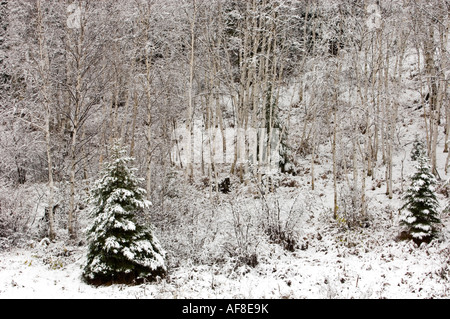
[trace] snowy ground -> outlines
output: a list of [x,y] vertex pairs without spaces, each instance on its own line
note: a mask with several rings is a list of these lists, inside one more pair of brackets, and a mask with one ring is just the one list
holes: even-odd
[[411,242],[400,242],[385,238],[387,231],[375,231],[371,228],[355,231],[349,231],[330,226],[321,229],[311,228],[305,234],[303,249],[288,252],[276,244],[267,244],[260,248],[259,264],[255,267],[243,266],[236,267],[235,263],[207,266],[188,265],[170,270],[170,275],[162,281],[134,286],[118,285],[97,288],[83,283],[80,278],[85,249],[78,247],[65,247],[62,243],[47,244],[31,243],[28,247],[3,251],[0,255],[0,298],[136,298],[157,298],[161,299],[190,298],[252,298],[256,299],[287,298],[390,298],[448,298],[450,294],[450,246],[448,240],[438,241],[418,247]]

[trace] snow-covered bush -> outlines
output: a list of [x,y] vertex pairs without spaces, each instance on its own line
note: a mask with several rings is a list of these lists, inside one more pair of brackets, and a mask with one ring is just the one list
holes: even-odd
[[164,276],[167,271],[164,259],[165,253],[158,240],[154,235],[152,227],[138,223],[137,215],[149,207],[151,203],[144,198],[145,190],[139,187],[141,180],[134,175],[134,170],[128,166],[132,159],[125,156],[125,152],[116,145],[112,152],[112,161],[106,164],[102,175],[94,187],[91,200],[93,221],[91,227],[88,231],[89,237],[89,250],[87,256],[87,261],[83,271],[83,276],[86,281],[95,284],[140,282],[146,280],[151,281]]
[[367,227],[369,224],[369,217],[367,213],[368,209],[368,199],[366,195],[363,200],[363,195],[360,189],[356,189],[353,187],[345,186],[340,189],[338,203],[338,222],[342,225],[344,225],[350,228],[359,227]]
[[12,244],[17,244],[26,239],[35,236],[34,227],[37,223],[39,206],[42,200],[43,195],[37,191],[38,187],[34,187],[32,188],[26,185],[20,185],[16,187],[12,187],[5,185],[0,187],[0,238],[2,237]]
[[261,195],[261,211],[264,214],[261,219],[261,223],[265,234],[269,237],[270,242],[278,244],[287,250],[293,252],[298,248],[298,240],[299,236],[298,229],[299,224],[302,220],[303,214],[308,210],[306,202],[301,200],[299,194],[294,198],[279,200],[281,199],[278,194]]
[[166,266],[175,268],[187,264],[213,264],[223,259],[223,252],[220,248],[222,241],[221,234],[224,230],[223,224],[226,214],[219,198],[206,198],[204,191],[183,180],[183,173],[174,171],[165,177],[173,179],[165,190],[165,196],[158,197],[153,195],[150,211],[152,218],[152,224],[158,229],[158,237],[167,251]]
[[238,200],[236,201],[230,202],[232,217],[232,234],[230,234],[230,240],[224,247],[230,257],[236,258],[237,264],[245,264],[254,268],[258,263],[258,259],[257,248],[261,240],[258,228],[258,220],[256,214],[243,202]]

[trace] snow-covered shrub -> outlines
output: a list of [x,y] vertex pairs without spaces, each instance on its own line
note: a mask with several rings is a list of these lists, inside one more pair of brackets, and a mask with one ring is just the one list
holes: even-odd
[[261,220],[264,231],[269,237],[269,240],[280,245],[285,249],[291,252],[298,248],[298,236],[297,227],[303,213],[304,203],[298,203],[298,195],[293,201],[289,207],[284,207],[277,196],[262,196],[261,199],[262,210],[265,214]]
[[438,216],[439,204],[435,192],[435,187],[437,183],[436,179],[431,172],[430,166],[428,162],[428,158],[422,153],[417,160],[416,171],[411,178],[411,184],[407,190],[404,199],[405,203],[402,209],[400,224],[406,227],[407,234],[418,244],[422,242],[430,242],[438,233],[437,225],[441,223]]
[[339,193],[338,206],[338,216],[337,220],[339,224],[344,225],[350,228],[357,227],[367,227],[369,223],[369,216],[367,215],[368,201],[367,195],[363,201],[362,193],[360,189],[356,189],[353,187],[345,186],[340,189]]
[[226,243],[224,247],[230,257],[236,258],[237,264],[245,264],[254,268],[258,263],[257,247],[258,247],[260,241],[258,227],[257,216],[249,208],[246,204],[240,201],[235,201],[230,203],[230,205],[232,216],[232,232],[231,236],[232,240]]
[[[167,252],[167,267],[177,267],[187,264],[213,264],[224,258],[221,249],[221,238],[219,238],[219,233],[223,232],[223,221],[226,217],[225,208],[217,201],[213,201],[209,198],[206,198],[203,191],[182,180],[172,186],[173,193],[178,194],[174,197],[168,196],[163,197],[160,201],[153,199],[153,206],[149,209],[153,224],[158,228],[158,238],[163,242]],[[183,179],[181,173],[178,178]]]
[[7,238],[9,242],[13,244],[20,242],[20,240],[34,235],[30,229],[37,218],[37,211],[41,199],[34,189],[32,190],[27,186],[20,185],[14,187],[4,186],[0,187],[0,237]]
[[167,271],[164,259],[165,253],[158,240],[154,235],[152,226],[140,224],[135,216],[147,209],[152,204],[144,198],[145,190],[139,187],[141,180],[134,175],[134,170],[128,166],[132,159],[125,156],[125,152],[116,145],[112,151],[112,161],[106,164],[102,175],[94,187],[91,200],[93,221],[91,227],[88,231],[89,237],[89,247],[86,264],[83,271],[83,278],[88,282],[96,284],[104,284],[114,282],[127,283],[140,282],[146,280],[152,281],[160,277],[164,277]]

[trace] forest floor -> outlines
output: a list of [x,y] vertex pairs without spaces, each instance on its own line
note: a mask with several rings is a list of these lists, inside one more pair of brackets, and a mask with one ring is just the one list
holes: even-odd
[[[171,269],[167,278],[157,282],[131,286],[117,284],[103,287],[92,287],[81,280],[81,268],[86,252],[83,248],[54,243],[49,245],[33,243],[32,247],[7,250],[0,253],[0,298],[82,298],[158,298],[162,299],[189,298],[250,298],[254,299],[305,298],[362,298],[366,299],[389,298],[448,298],[450,294],[450,247],[448,239],[417,247],[414,243],[386,238],[386,231],[369,229],[341,232],[336,229],[324,228],[307,234],[308,246],[290,253],[276,244],[268,244],[260,250],[259,263],[254,267],[243,265],[237,267],[235,263],[227,263],[220,265],[188,265]],[[450,223],[447,215],[445,219],[447,230]]]

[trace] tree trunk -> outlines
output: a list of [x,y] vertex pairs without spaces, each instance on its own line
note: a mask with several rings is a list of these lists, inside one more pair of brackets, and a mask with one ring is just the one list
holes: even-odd
[[44,128],[47,160],[48,178],[48,182],[49,192],[47,205],[48,207],[48,220],[49,224],[48,235],[51,241],[55,240],[56,235],[54,227],[54,214],[53,214],[54,198],[53,164],[51,150],[51,135],[50,130],[51,108],[49,98],[49,67],[50,69],[48,53],[45,46],[45,36],[43,28],[42,13],[41,0],[37,1],[38,17],[38,21],[39,51],[39,57],[40,63],[38,69],[40,75],[43,82],[41,89],[43,100],[45,119],[45,124]]
[[75,239],[77,238],[75,224],[76,218],[75,212],[76,210],[75,206],[76,184],[75,174],[76,170],[76,155],[77,133],[77,123],[74,123],[72,134],[72,139],[70,151],[70,159],[71,157],[70,166],[70,198],[69,202],[68,223],[68,231],[70,239]]
[[337,176],[336,155],[336,149],[337,127],[337,114],[336,116],[337,111],[336,110],[337,106],[334,106],[333,113],[333,118],[334,124],[333,123],[332,143],[332,154],[333,182],[333,193],[334,197],[333,216],[334,219],[337,219],[338,213],[338,203],[337,182]]

